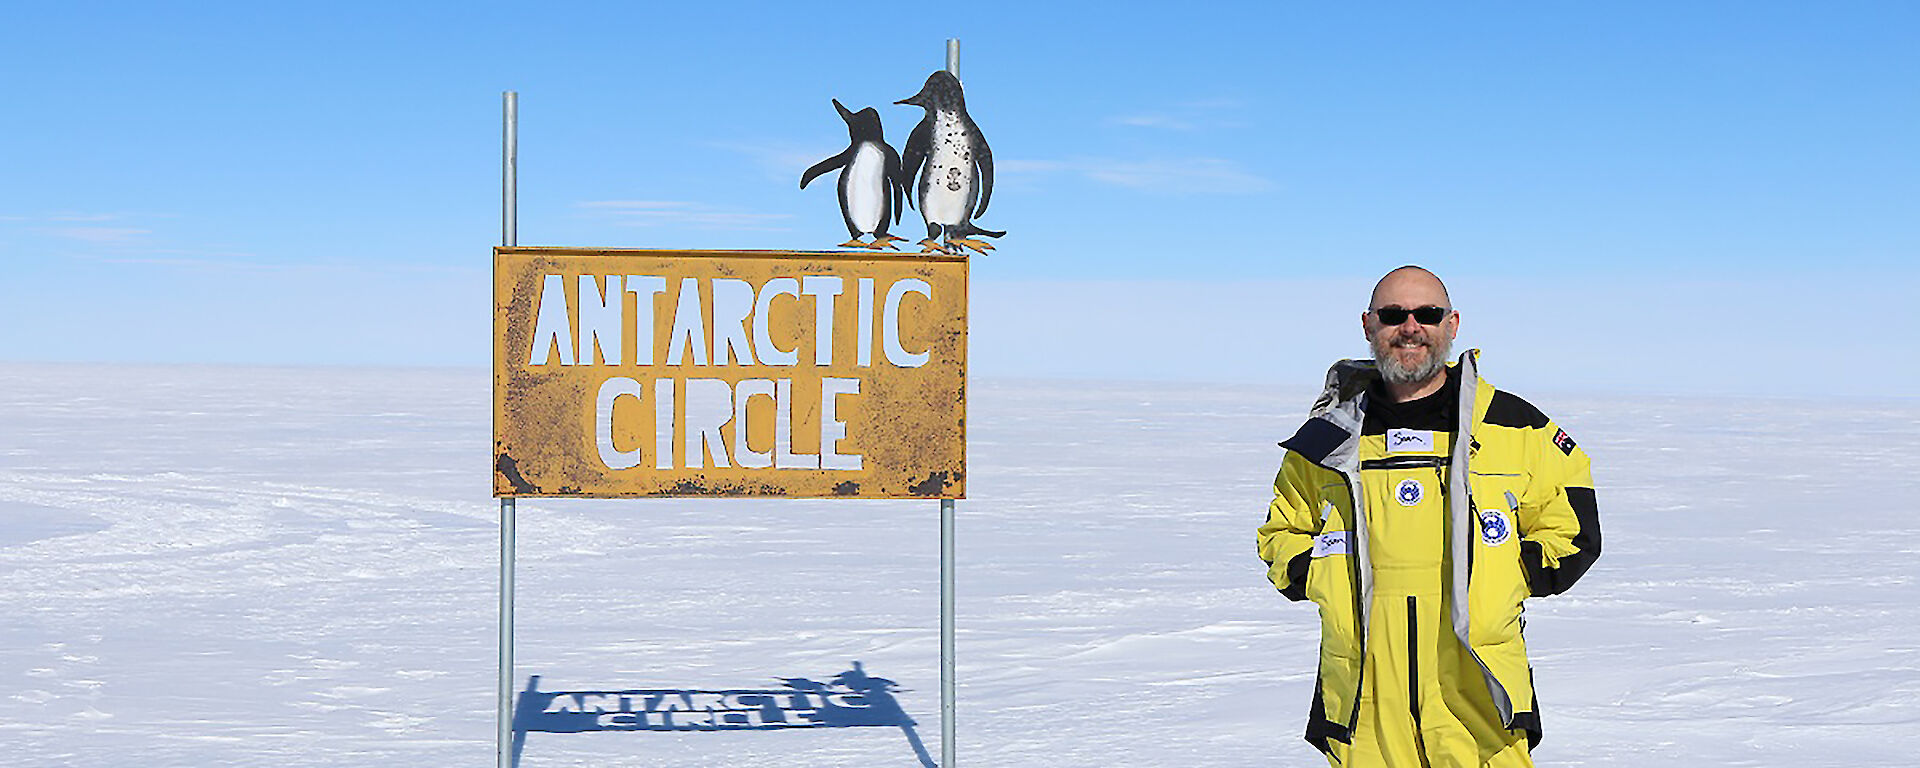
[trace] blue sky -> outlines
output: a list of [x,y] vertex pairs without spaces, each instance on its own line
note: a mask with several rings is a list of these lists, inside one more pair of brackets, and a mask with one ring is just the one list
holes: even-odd
[[521,243],[583,246],[816,249],[844,237],[829,188],[797,190],[799,172],[846,142],[829,100],[878,108],[896,146],[919,115],[901,100],[941,63],[945,38],[961,38],[969,107],[994,147],[1000,182],[983,225],[1010,231],[996,253],[976,260],[974,371],[986,375],[1313,381],[1333,356],[1362,354],[1354,317],[1377,275],[1404,262],[1428,264],[1449,280],[1466,321],[1462,343],[1485,347],[1511,381],[1564,389],[1911,396],[1920,365],[1880,347],[1901,329],[1920,271],[1920,4],[1901,2],[1238,4],[978,4],[932,14],[906,3],[726,4],[252,3],[108,4],[76,2],[13,7],[0,69],[13,74],[1,108],[10,150],[0,162],[0,321],[15,331],[0,360],[485,365],[488,249],[499,240],[500,91],[521,93]]

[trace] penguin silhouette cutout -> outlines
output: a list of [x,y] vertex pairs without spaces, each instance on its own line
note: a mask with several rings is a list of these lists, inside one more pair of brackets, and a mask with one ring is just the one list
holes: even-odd
[[[845,150],[808,168],[801,177],[800,186],[803,190],[815,178],[829,171],[840,169],[837,187],[840,206],[851,239],[839,246],[898,250],[892,242],[905,239],[888,234],[889,222],[898,223],[906,179],[898,153],[885,142],[879,114],[872,106],[852,113],[835,98],[833,105],[847,125],[850,142]],[[865,234],[874,237],[870,243],[860,240]]]
[[916,95],[895,103],[922,107],[927,113],[911,133],[904,150],[907,179],[918,178],[912,197],[917,199],[918,208],[927,225],[928,237],[920,243],[924,252],[962,253],[963,246],[983,254],[994,246],[972,236],[1002,237],[1005,232],[980,229],[972,221],[985,212],[990,201],[994,176],[991,152],[979,128],[966,112],[961,82],[946,70],[932,72]]

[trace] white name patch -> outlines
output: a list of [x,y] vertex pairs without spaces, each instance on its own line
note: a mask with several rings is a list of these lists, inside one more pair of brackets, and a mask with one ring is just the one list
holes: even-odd
[[1386,434],[1387,449],[1389,453],[1408,452],[1430,452],[1434,450],[1433,432],[1428,430],[1389,429]]
[[1333,555],[1350,555],[1349,531],[1336,531],[1321,534],[1314,537],[1312,556],[1318,558]]

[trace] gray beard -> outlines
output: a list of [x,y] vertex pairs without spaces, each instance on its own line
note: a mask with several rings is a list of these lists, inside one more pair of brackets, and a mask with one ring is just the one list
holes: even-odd
[[[1429,346],[1430,357],[1426,363],[1412,367],[1402,365],[1391,353],[1391,345],[1382,350],[1376,343],[1374,351],[1377,368],[1388,383],[1403,385],[1425,383],[1444,371],[1450,352],[1450,340],[1441,337]],[[1391,344],[1390,336],[1386,343]]]

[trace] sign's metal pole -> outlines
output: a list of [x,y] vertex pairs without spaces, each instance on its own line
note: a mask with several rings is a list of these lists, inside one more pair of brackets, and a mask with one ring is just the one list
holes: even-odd
[[503,198],[502,221],[502,245],[517,246],[517,92],[507,90],[504,94],[503,135]]
[[[942,753],[941,768],[954,768],[956,764],[956,673],[955,650],[955,499],[941,499],[941,677]],[[946,40],[946,70],[957,79],[959,74],[960,41],[956,38]]]
[[[500,500],[501,538],[497,737],[497,768],[513,768],[511,754],[514,732],[514,610],[515,498],[503,496]],[[504,96],[502,245],[517,246],[517,92],[507,91]]]
[[955,653],[954,538],[955,500],[941,499],[941,713],[942,735],[942,768],[955,765]]
[[514,595],[515,499],[511,497],[500,498],[501,524],[501,560],[500,607],[498,732],[497,736],[498,768],[513,768],[510,755],[514,734],[513,678],[514,674]]

